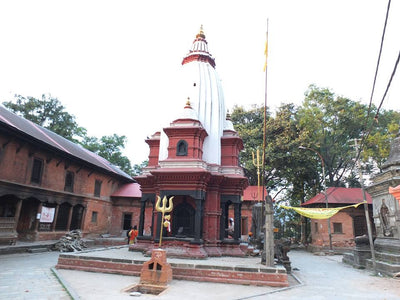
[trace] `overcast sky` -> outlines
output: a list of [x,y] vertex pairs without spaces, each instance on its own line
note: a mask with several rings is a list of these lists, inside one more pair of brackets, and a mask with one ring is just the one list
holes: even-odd
[[[89,134],[98,137],[115,133],[127,136],[128,142],[125,153],[133,163],[140,163],[148,157],[148,146],[143,140],[170,122],[183,107],[186,100],[182,97],[175,79],[179,73],[183,56],[187,53],[202,24],[210,50],[216,60],[216,68],[222,80],[227,108],[231,109],[235,105],[264,104],[265,74],[263,70],[267,20],[269,18],[268,104],[273,110],[281,104],[291,102],[300,105],[309,84],[330,88],[335,93],[357,101],[369,102],[387,6],[387,0],[286,1],[209,1],[176,1],[170,0],[130,1],[21,1],[0,1],[0,102],[12,99],[14,94],[39,97],[44,93],[57,97],[76,118],[79,125],[87,128]],[[400,1],[392,1],[375,96],[372,103],[379,105],[400,49]],[[399,110],[400,90],[400,74],[396,75],[382,108]]]

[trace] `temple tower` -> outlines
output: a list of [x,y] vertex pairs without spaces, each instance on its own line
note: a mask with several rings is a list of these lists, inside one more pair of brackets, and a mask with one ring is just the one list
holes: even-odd
[[[171,219],[171,232],[165,232],[163,239],[168,255],[195,257],[200,258],[210,256],[233,255],[243,255],[239,247],[241,235],[241,205],[243,190],[248,186],[248,181],[239,165],[239,153],[243,148],[243,143],[234,128],[229,116],[226,112],[221,82],[215,69],[215,61],[208,50],[208,45],[202,27],[195,38],[189,52],[182,60],[182,89],[187,95],[186,104],[178,118],[146,140],[150,148],[149,165],[144,170],[142,175],[135,178],[141,185],[142,193],[138,243],[133,248],[150,251],[158,239],[160,231],[160,214],[154,210],[155,197],[174,196],[174,208]],[[234,219],[234,230],[229,235],[227,230],[229,217]],[[147,232],[145,227],[151,217],[151,228]],[[229,216],[229,211],[234,211],[233,215]]]

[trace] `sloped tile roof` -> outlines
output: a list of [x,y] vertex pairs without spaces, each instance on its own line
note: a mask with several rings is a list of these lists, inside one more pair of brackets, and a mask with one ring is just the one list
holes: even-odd
[[[243,201],[252,201],[257,202],[261,200],[262,196],[262,187],[260,187],[260,190],[258,190],[258,186],[249,186],[244,190],[243,197]],[[266,189],[264,186],[264,199],[268,194]],[[261,195],[259,197],[258,195],[259,191]]]
[[90,165],[100,168],[107,173],[110,173],[126,179],[129,181],[134,181],[132,177],[124,172],[116,166],[111,164],[110,162],[96,154],[84,148],[80,145],[74,143],[64,138],[49,130],[34,123],[11,112],[1,105],[0,106],[0,127],[9,128],[17,134],[24,136],[57,152],[61,152],[67,156],[84,162]]
[[139,184],[137,183],[130,183],[122,185],[117,191],[116,191],[110,196],[113,197],[126,197],[141,198],[142,196],[142,192]]
[[[326,192],[329,204],[342,204],[349,205],[358,203],[363,201],[363,193],[361,188],[355,188],[333,187],[329,187]],[[301,205],[303,206],[307,206],[311,204],[315,204],[320,203],[325,204],[326,202],[324,193],[318,194]],[[366,199],[368,204],[372,204],[372,199],[370,195],[366,192]]]

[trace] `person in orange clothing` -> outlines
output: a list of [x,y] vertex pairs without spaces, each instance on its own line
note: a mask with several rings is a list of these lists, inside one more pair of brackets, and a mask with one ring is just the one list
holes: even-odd
[[134,244],[136,241],[136,237],[137,239],[138,233],[137,226],[135,225],[129,232],[129,244]]

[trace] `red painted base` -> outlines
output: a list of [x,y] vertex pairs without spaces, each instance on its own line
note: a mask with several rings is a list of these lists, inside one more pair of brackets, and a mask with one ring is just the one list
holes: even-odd
[[[263,286],[284,287],[289,286],[286,270],[282,267],[269,267],[223,266],[207,265],[196,263],[190,263],[188,260],[188,263],[170,263],[171,266],[173,279],[186,280],[202,282],[202,281],[224,283]],[[127,260],[123,259],[94,257],[84,256],[76,256],[72,254],[60,254],[56,268],[61,269],[67,269],[118,274],[127,275],[140,276],[143,268],[144,261]]]
[[[245,253],[239,244],[227,244],[221,243],[205,245],[200,244],[192,244],[188,242],[182,241],[163,241],[161,248],[165,250],[168,257],[183,258],[204,259],[208,257],[216,257],[227,256],[242,257],[246,256]],[[149,240],[142,240],[133,245],[130,245],[129,250],[132,251],[138,251],[146,253],[146,255],[150,256],[153,249],[157,249],[159,245]]]

